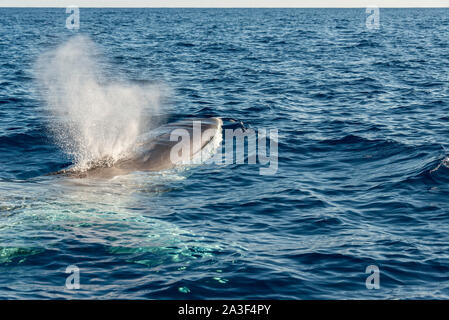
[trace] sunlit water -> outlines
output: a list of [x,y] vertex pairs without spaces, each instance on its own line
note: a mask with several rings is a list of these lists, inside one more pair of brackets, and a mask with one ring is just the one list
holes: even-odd
[[[448,114],[449,110],[449,11],[444,9],[381,9],[381,29],[372,33],[365,27],[365,9],[239,9],[231,10],[209,9],[81,9],[81,28],[77,33],[65,29],[66,9],[0,9],[0,298],[246,298],[448,298],[449,292]],[[160,173],[135,173],[110,180],[89,180],[45,175],[74,163],[74,159],[58,142],[50,125],[65,112],[51,113],[35,72],[38,58],[70,40],[77,34],[85,35],[102,50],[101,67],[113,80],[142,88],[148,85],[166,88],[157,113],[165,122],[191,116],[217,116],[242,121],[247,128],[279,129],[279,169],[274,176],[259,175],[260,164],[203,164]],[[367,290],[365,268],[371,264],[380,267],[380,290]],[[65,269],[72,264],[80,268],[80,290],[67,290]]]

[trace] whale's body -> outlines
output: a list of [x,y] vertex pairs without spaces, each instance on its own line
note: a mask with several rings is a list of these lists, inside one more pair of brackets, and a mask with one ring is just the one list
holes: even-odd
[[207,146],[217,135],[221,135],[222,120],[219,118],[196,118],[194,119],[188,119],[164,125],[160,127],[149,137],[140,142],[137,149],[128,156],[110,165],[97,165],[90,169],[81,171],[74,168],[64,169],[56,173],[79,178],[111,178],[120,175],[124,175],[136,171],[159,171],[171,169],[182,163],[187,163]]

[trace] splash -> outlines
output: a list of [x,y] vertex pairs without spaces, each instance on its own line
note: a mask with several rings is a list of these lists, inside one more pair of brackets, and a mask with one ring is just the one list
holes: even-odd
[[155,85],[132,84],[124,81],[110,81],[111,77],[106,75],[105,68],[100,67],[105,64],[101,58],[101,53],[97,46],[86,36],[76,36],[57,48],[42,55],[37,62],[37,78],[45,98],[47,110],[50,116],[49,126],[56,142],[62,149],[74,162],[74,167],[80,170],[85,170],[98,165],[111,165],[116,161],[127,155],[133,147],[138,137],[144,130],[149,130],[145,125],[151,122],[150,117],[159,110],[162,87]]

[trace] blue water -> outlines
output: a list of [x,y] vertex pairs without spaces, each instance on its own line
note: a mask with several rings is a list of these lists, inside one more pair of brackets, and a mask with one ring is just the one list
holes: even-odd
[[[66,9],[0,9],[0,298],[147,298],[156,299],[255,298],[294,299],[449,298],[449,133],[447,129],[449,106],[449,11],[445,9],[380,9],[380,29],[372,32],[365,27],[366,9],[80,9],[81,29],[72,31],[65,29]],[[229,165],[203,164],[183,171],[132,175],[117,180],[91,182],[45,175],[73,163],[48,130],[50,121],[44,96],[36,83],[35,64],[40,55],[70,40],[76,33],[87,36],[102,49],[105,68],[132,83],[162,83],[170,89],[160,111],[169,119],[210,115],[239,120],[248,128],[279,129],[279,168],[275,175],[259,175],[260,165],[236,164]],[[380,289],[367,290],[365,268],[375,264],[380,270]],[[68,265],[76,265],[80,271],[80,290],[65,288]]]

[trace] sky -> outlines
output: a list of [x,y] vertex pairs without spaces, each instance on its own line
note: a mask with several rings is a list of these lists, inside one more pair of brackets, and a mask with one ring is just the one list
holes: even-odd
[[75,5],[81,7],[365,7],[375,5],[380,7],[449,7],[449,0],[164,0],[130,0],[126,1],[122,0],[0,0],[0,7],[66,7],[71,5]]

